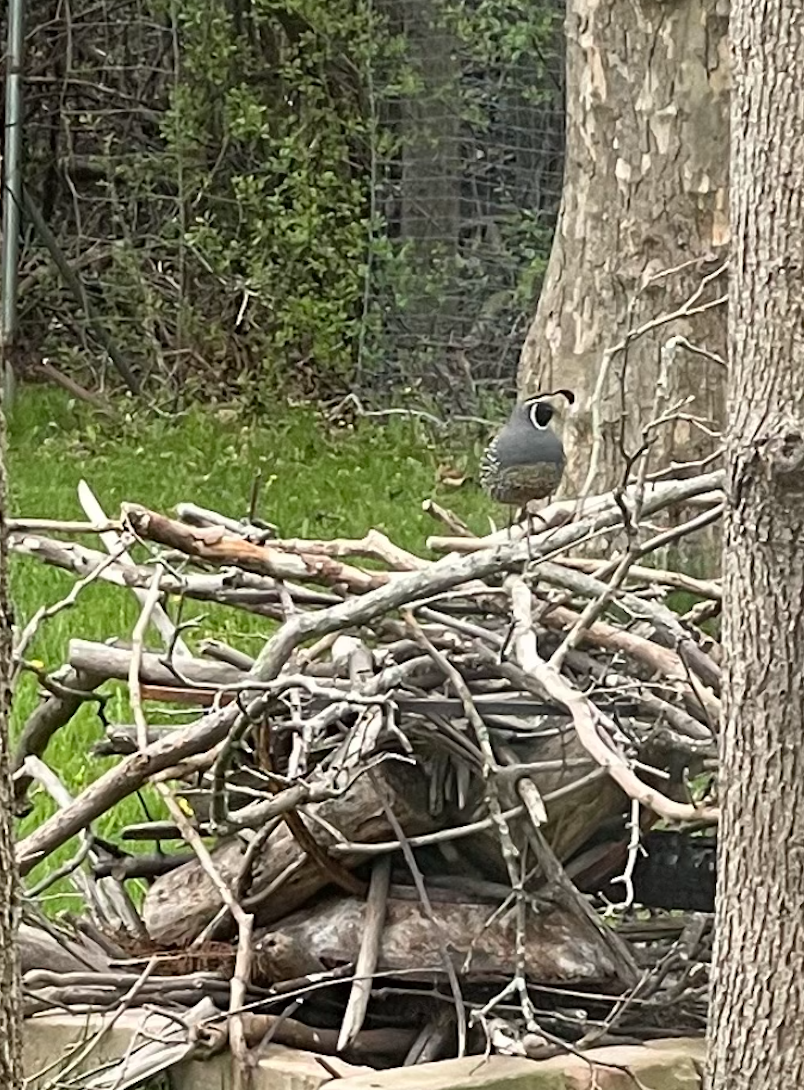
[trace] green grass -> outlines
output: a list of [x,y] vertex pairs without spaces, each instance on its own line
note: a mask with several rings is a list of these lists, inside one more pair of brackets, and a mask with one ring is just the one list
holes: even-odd
[[[383,424],[361,419],[354,428],[334,428],[309,408],[277,406],[265,419],[250,422],[233,418],[229,411],[197,410],[173,420],[135,412],[109,420],[49,389],[23,389],[9,421],[9,479],[11,516],[83,519],[76,492],[78,481],[85,478],[110,516],[117,515],[121,501],[135,501],[168,514],[180,501],[192,501],[239,518],[247,513],[254,475],[262,477],[258,515],[277,524],[283,536],[316,537],[361,536],[372,526],[380,529],[399,545],[421,553],[426,537],[440,529],[420,508],[429,496],[452,508],[478,532],[487,532],[489,515],[503,520],[504,514],[469,481],[458,489],[438,485],[439,467],[445,464],[472,475],[485,438],[478,430],[434,437],[432,429],[410,418],[393,417]],[[53,670],[64,662],[70,637],[99,640],[130,635],[138,613],[133,595],[106,584],[86,587],[73,607],[46,621],[26,655]],[[74,793],[82,789],[114,762],[92,758],[88,751],[103,732],[95,707],[89,704],[53,740],[44,757]],[[61,600],[73,583],[72,577],[32,560],[14,557],[11,564],[11,590],[17,624],[21,627],[41,605]],[[267,620],[225,607],[187,607],[181,617],[198,621],[187,637],[189,644],[211,634],[255,654],[271,628]],[[144,819],[141,802],[131,797],[95,823],[96,833],[112,838],[122,825]],[[15,738],[39,699],[35,679],[27,674],[15,696],[11,730]],[[122,687],[109,684],[108,716],[118,723],[132,721]],[[19,823],[22,836],[54,810],[50,800],[37,791],[33,811]],[[51,908],[76,907],[69,899],[68,887],[63,881],[54,887]],[[48,869],[69,858],[76,845],[67,845],[42,865]],[[101,548],[94,538],[84,543]]]

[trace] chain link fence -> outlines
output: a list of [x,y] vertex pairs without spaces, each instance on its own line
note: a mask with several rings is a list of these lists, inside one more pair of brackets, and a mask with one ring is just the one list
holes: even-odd
[[232,395],[279,389],[312,396],[347,387],[388,397],[389,387],[423,386],[457,403],[482,384],[511,383],[521,342],[538,295],[560,200],[564,138],[562,5],[555,0],[222,0],[30,0],[27,6],[23,177],[26,195],[19,298],[21,356],[33,368],[43,360],[92,387],[103,387],[114,363],[125,362],[157,399],[213,390]]

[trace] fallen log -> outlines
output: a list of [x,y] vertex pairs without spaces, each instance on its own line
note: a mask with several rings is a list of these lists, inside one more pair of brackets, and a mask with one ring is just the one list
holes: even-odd
[[[416,900],[389,898],[376,966],[377,973],[404,972],[407,980],[427,980],[444,977],[440,949],[447,936],[449,957],[465,982],[491,982],[509,977],[516,969],[516,911],[513,905],[501,915],[492,905],[432,900],[432,920]],[[525,940],[525,968],[529,982],[544,984],[612,986],[618,979],[618,967],[589,922],[550,901],[531,900],[527,909]],[[270,971],[273,946],[282,950],[281,971],[301,970],[292,975],[303,976],[312,958],[316,964],[332,965],[355,960],[360,948],[365,906],[358,897],[331,897],[279,919],[274,927],[255,939],[255,961],[261,969]],[[290,946],[304,952],[305,962],[295,967],[287,958]]]
[[[254,915],[256,925],[268,924],[291,911],[329,883],[328,875],[301,853],[294,836],[285,824],[280,824],[268,838],[253,867],[250,881],[243,883],[243,866],[247,848],[239,839],[222,843],[212,851],[212,860],[222,879],[235,890],[245,884],[243,906]],[[223,905],[213,882],[198,861],[190,862],[157,879],[148,891],[143,906],[143,920],[152,940],[164,945],[185,945],[197,937],[215,916]],[[389,839],[393,833],[384,812],[383,802],[367,776],[360,776],[340,795],[309,806],[309,815],[319,820],[304,822],[309,832],[323,849],[336,842],[329,825],[347,840],[371,842]],[[426,809],[426,781],[417,769],[386,761],[377,770],[388,802],[408,835],[430,831],[437,825]],[[340,864],[353,868],[360,856],[339,855]],[[287,872],[287,880],[278,885],[279,878]]]

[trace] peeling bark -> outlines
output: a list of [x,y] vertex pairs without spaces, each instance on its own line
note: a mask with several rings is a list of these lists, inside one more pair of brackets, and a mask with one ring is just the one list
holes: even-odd
[[804,85],[804,10],[778,1],[735,0],[733,11],[734,77],[731,214],[734,233],[730,303],[731,353],[727,463],[729,502],[724,555],[724,654],[726,665],[721,775],[726,788],[720,835],[717,920],[708,1080],[710,1090],[767,1090],[804,1085],[804,626]]
[[[519,382],[522,391],[569,386],[579,395],[578,409],[567,422],[565,433],[568,467],[562,489],[575,495],[585,479],[591,443],[591,399],[603,355],[632,328],[678,307],[723,260],[728,238],[728,5],[726,0],[569,0],[567,18],[567,146],[564,188],[559,223],[538,310],[522,351]],[[619,449],[620,417],[626,415],[626,447],[634,449],[654,398],[659,372],[659,348],[672,335],[682,335],[725,357],[726,307],[721,307],[671,324],[635,342],[615,357],[601,403],[603,445],[598,486],[611,487],[623,473]],[[695,413],[720,422],[722,416],[723,372],[716,364],[681,350],[673,366],[668,401],[695,393]],[[711,440],[682,420],[664,431],[653,457],[699,457],[711,449]],[[697,265],[645,286],[657,273],[697,259]],[[726,292],[723,276],[708,290],[708,299]]]

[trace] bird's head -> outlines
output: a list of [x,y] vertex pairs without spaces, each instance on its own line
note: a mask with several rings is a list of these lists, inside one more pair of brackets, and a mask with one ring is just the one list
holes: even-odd
[[567,407],[573,406],[575,402],[575,397],[572,391],[564,389],[553,391],[540,392],[526,399],[518,404],[514,411],[515,416],[527,421],[536,431],[543,431],[551,425],[561,421]]

